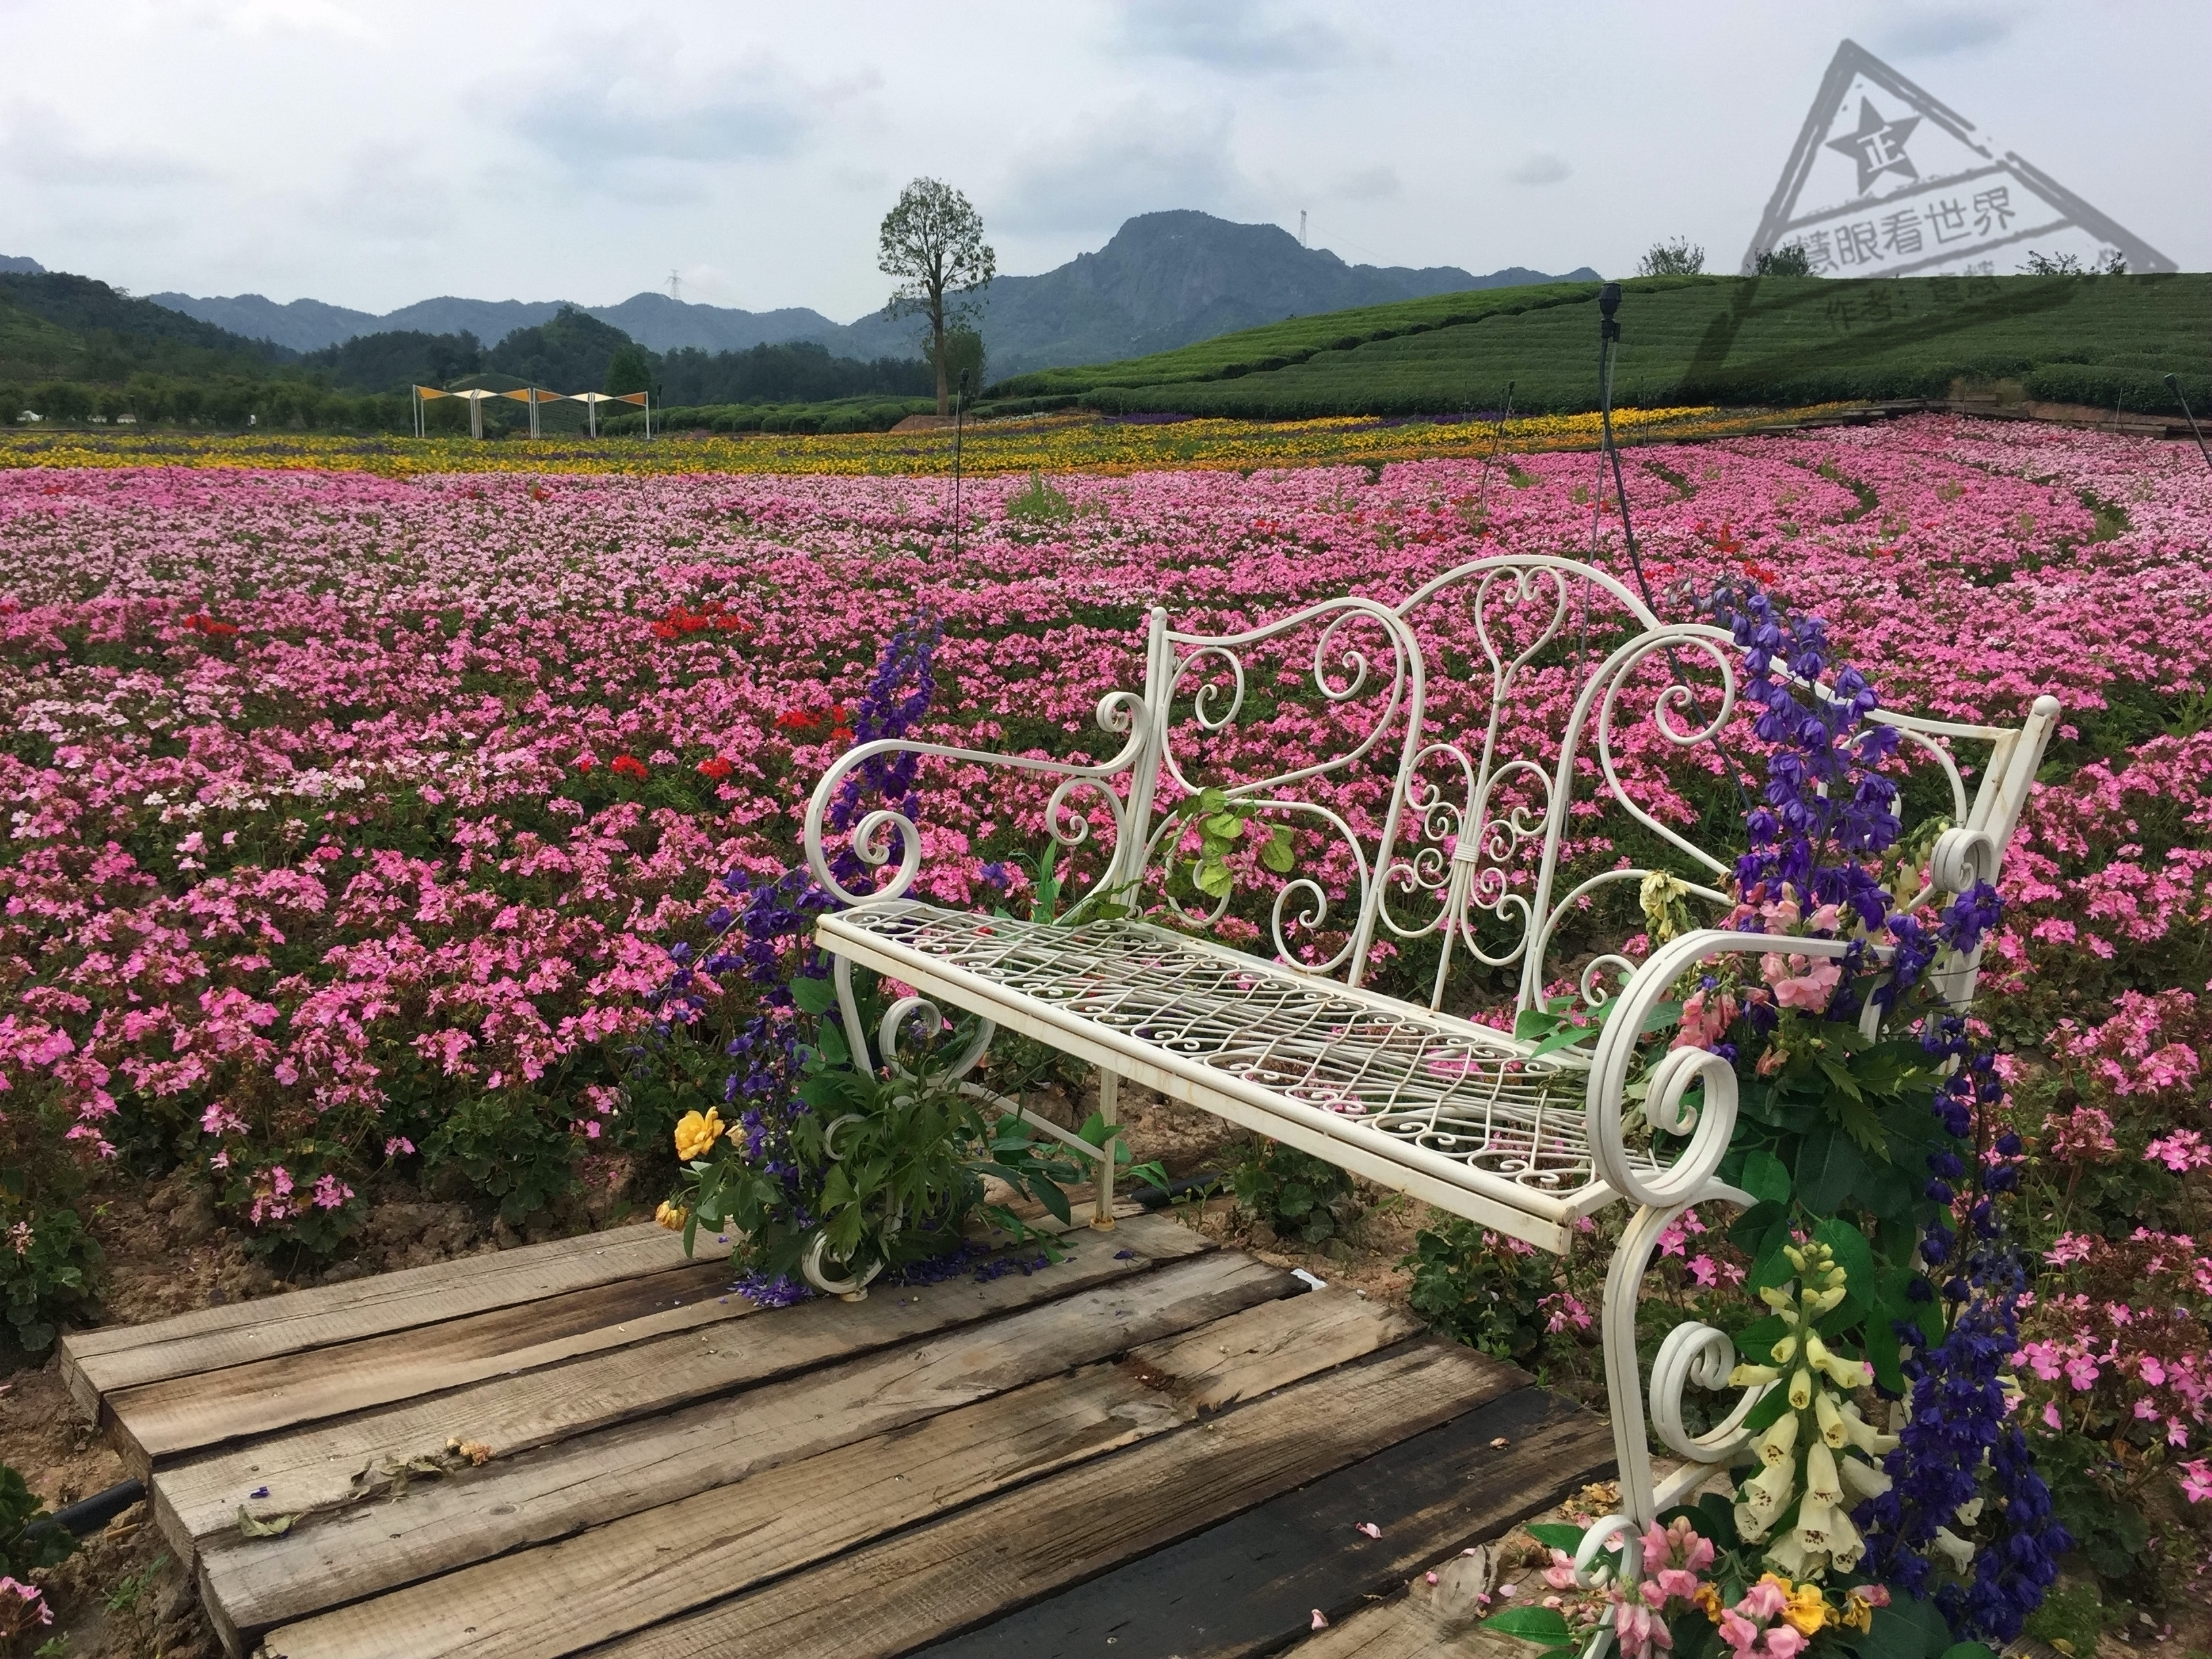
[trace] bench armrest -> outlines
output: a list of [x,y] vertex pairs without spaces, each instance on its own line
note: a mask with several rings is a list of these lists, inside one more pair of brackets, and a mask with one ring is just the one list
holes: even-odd
[[[1760,956],[1779,950],[1810,957],[1842,958],[1855,942],[1702,928],[1680,934],[1653,951],[1623,987],[1593,1052],[1586,1097],[1588,1137],[1597,1172],[1608,1186],[1638,1205],[1659,1209],[1693,1201],[1713,1179],[1729,1146],[1738,1109],[1738,1082],[1732,1063],[1702,1048],[1670,1050],[1652,1070],[1643,1111],[1654,1127],[1671,1135],[1689,1135],[1690,1142],[1672,1164],[1658,1170],[1631,1162],[1625,1146],[1626,1093],[1644,1023],[1684,974],[1702,963],[1733,955]],[[1865,953],[1870,963],[1887,960],[1891,947],[1869,945]],[[1702,1105],[1686,1104],[1688,1091],[1703,1084]]]
[[[1045,827],[1061,848],[1075,848],[1089,841],[1092,828],[1084,814],[1069,810],[1072,796],[1087,791],[1107,806],[1114,819],[1115,842],[1109,874],[1125,860],[1133,827],[1129,799],[1114,785],[1132,775],[1150,734],[1146,704],[1138,695],[1117,690],[1101,699],[1097,713],[1100,728],[1123,739],[1118,752],[1104,761],[1086,764],[981,750],[902,738],[885,738],[859,744],[840,757],[818,781],[808,802],[803,842],[810,870],[817,882],[843,907],[906,896],[920,872],[924,851],[922,830],[906,810],[914,794],[862,811],[859,802],[884,797],[885,783],[897,779],[902,760],[910,780],[912,762],[934,759],[1059,779],[1044,805]],[[870,871],[896,861],[894,874],[871,890],[854,891],[838,879],[834,867],[841,840]]]

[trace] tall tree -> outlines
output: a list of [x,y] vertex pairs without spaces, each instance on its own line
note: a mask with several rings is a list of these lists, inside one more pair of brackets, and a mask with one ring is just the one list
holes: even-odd
[[937,409],[940,415],[949,412],[947,331],[970,314],[971,307],[948,301],[983,289],[995,276],[995,253],[984,239],[981,220],[963,193],[936,179],[918,179],[908,185],[881,224],[878,269],[899,280],[889,306],[892,315],[921,314],[929,325],[924,356],[935,366]]

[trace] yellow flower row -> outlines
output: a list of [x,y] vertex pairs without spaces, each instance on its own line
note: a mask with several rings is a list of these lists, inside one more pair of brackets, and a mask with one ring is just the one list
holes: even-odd
[[[462,437],[408,438],[280,433],[232,434],[16,430],[0,433],[0,467],[103,468],[141,465],[365,471],[392,477],[459,472],[542,472],[941,475],[951,467],[951,433],[676,434],[653,439],[567,437],[477,441]],[[1077,414],[979,423],[964,433],[962,464],[969,473],[1121,473],[1162,470],[1249,468],[1407,460],[1486,454],[1496,443],[1517,452],[1594,447],[1599,417],[1588,414],[1514,418],[1501,433],[1488,422],[1387,423],[1358,416],[1274,422],[1211,418],[1147,424]],[[1772,411],[1684,408],[1618,411],[1613,423],[1623,435],[1677,438],[1749,430],[1778,421]]]

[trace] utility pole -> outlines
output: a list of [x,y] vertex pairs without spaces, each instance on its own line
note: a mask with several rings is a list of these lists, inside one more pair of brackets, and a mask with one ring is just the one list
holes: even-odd
[[1299,241],[1302,248],[1308,246],[1307,229],[1307,210],[1302,209],[1300,214]]
[[679,304],[683,303],[681,295],[681,279],[679,272],[672,268],[669,274],[668,285],[672,301]]

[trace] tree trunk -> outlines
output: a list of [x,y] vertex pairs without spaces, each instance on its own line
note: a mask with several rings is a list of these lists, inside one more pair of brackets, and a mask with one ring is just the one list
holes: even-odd
[[936,392],[936,412],[940,417],[949,413],[948,379],[945,356],[945,332],[941,307],[933,313],[933,356],[935,365]]

